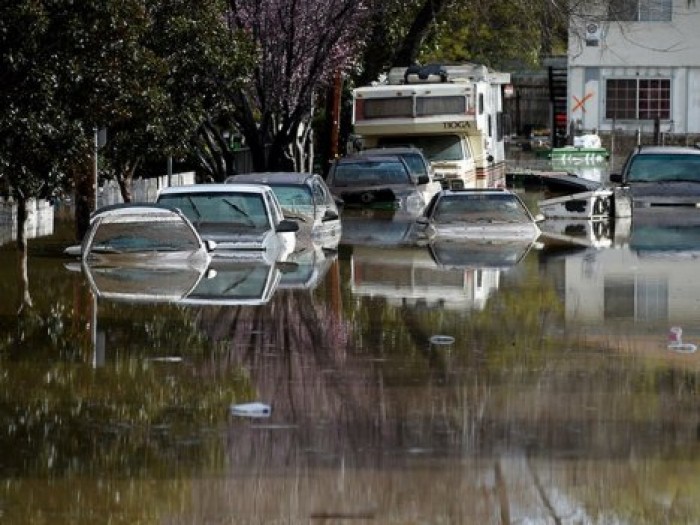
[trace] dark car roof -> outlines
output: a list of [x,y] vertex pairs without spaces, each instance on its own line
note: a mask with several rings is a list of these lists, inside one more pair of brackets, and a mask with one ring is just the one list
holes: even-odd
[[226,179],[226,183],[250,183],[273,184],[304,184],[316,174],[311,173],[293,172],[258,172],[256,173],[250,173],[231,176]]
[[514,193],[510,191],[505,188],[469,188],[465,189],[446,189],[442,190],[437,194],[442,196],[453,195],[483,194],[505,194],[514,195]]
[[403,147],[370,148],[363,150],[358,153],[360,155],[379,155],[383,156],[390,155],[402,155],[407,153],[416,154],[423,156],[423,152],[419,148],[407,146]]
[[673,146],[642,146],[634,151],[633,155],[665,154],[683,154],[700,155],[700,148],[695,147]]
[[401,157],[397,155],[372,155],[356,154],[337,159],[336,164],[362,163],[375,162],[381,162],[394,161],[403,165],[405,165],[405,163]]

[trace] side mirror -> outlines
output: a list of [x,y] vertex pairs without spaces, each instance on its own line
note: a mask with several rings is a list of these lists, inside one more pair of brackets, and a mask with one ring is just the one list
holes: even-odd
[[336,206],[341,207],[345,204],[344,200],[342,198],[336,197],[334,199]]
[[541,222],[545,220],[545,216],[541,213],[539,213],[534,216],[535,223],[536,222]]
[[611,173],[609,177],[610,182],[621,184],[623,182],[622,179],[622,175],[618,173]]
[[298,223],[292,220],[284,219],[278,223],[276,228],[276,232],[281,233],[285,233],[298,232],[300,227]]
[[339,217],[338,213],[334,211],[330,210],[326,210],[322,219],[322,221],[328,221],[337,220]]
[[429,221],[430,222],[428,218],[424,216],[423,216],[416,218],[416,223],[422,226],[426,226],[429,225]]
[[494,161],[494,157],[492,155],[488,155],[486,159],[488,161],[486,162],[492,163]]
[[216,241],[210,240],[209,239],[204,241],[205,246],[208,252],[212,252],[216,249],[217,245]]
[[427,184],[431,181],[430,180],[429,176],[425,175],[420,175],[422,176],[419,176],[417,181],[418,185],[422,185]]

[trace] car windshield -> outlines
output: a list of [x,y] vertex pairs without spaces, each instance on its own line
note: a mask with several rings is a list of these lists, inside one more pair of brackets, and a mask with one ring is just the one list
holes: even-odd
[[458,222],[493,223],[499,223],[506,222],[531,223],[532,220],[527,210],[515,196],[506,194],[466,194],[462,195],[450,195],[442,197],[438,202],[433,213],[433,218],[437,223]]
[[419,154],[405,153],[400,155],[404,160],[408,166],[410,170],[412,175],[416,177],[424,176],[428,175],[427,169],[425,164],[422,158]]
[[428,161],[455,161],[464,159],[464,154],[460,138],[455,135],[432,135],[430,136],[405,136],[383,137],[380,141],[380,146],[396,146],[401,145],[405,146],[409,145],[417,148],[421,150]]
[[270,223],[261,193],[233,192],[191,193],[178,193],[161,195],[158,199],[159,204],[165,204],[180,209],[185,216],[190,220],[197,229],[207,226],[225,225],[234,229],[257,230],[264,230],[269,229]]
[[657,154],[643,154],[637,155],[632,159],[627,176],[627,182],[660,182],[677,181],[700,182],[700,155],[692,154],[678,154],[661,153]]
[[313,206],[313,200],[310,188],[305,185],[288,185],[276,184],[274,185],[270,185],[282,206]]
[[113,222],[103,221],[98,224],[90,246],[90,251],[96,253],[121,253],[195,251],[200,248],[199,238],[181,219],[164,221],[152,218],[144,221],[127,221]]
[[395,161],[383,160],[369,161],[357,162],[339,163],[336,168],[333,181],[334,185],[339,186],[363,186],[405,184],[411,184],[410,176],[403,163]]

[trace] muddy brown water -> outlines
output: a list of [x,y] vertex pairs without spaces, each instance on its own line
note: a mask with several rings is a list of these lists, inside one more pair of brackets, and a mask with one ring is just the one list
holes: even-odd
[[[390,243],[389,233],[403,230],[360,214],[379,235],[343,243],[309,287],[283,273],[271,298],[264,304],[191,305],[163,302],[130,302],[96,298],[84,273],[59,252],[70,240],[71,225],[59,222],[52,236],[30,240],[27,289],[18,275],[17,255],[11,244],[0,247],[0,524],[171,523],[697,523],[700,518],[700,354],[669,346],[669,329],[680,326],[684,344],[700,344],[700,288],[695,251],[685,244],[683,250],[598,237],[584,230],[573,240],[551,239],[517,255],[463,245],[444,264],[427,248]],[[268,417],[232,416],[231,405],[258,401],[271,406]]]

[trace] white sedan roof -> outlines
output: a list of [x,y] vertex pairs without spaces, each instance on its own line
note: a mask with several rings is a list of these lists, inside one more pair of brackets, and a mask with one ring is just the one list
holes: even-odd
[[262,184],[230,184],[220,183],[218,184],[199,184],[176,186],[167,187],[160,190],[159,195],[176,194],[209,193],[263,193],[271,190],[269,186]]

